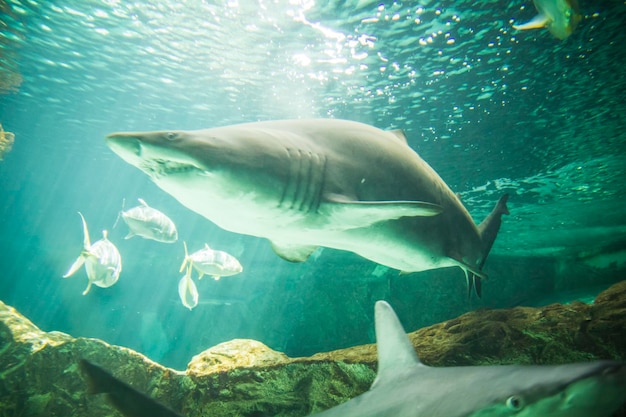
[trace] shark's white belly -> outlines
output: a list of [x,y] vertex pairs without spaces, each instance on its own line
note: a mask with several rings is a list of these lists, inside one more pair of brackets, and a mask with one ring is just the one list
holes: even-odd
[[[233,194],[227,197],[216,193],[200,193],[182,189],[179,184],[173,187],[157,182],[160,187],[175,197],[184,205],[224,229],[232,232],[265,238],[277,245],[287,244],[291,246],[319,246],[349,251],[387,267],[407,272],[415,272],[444,267],[458,266],[458,263],[438,252],[437,243],[432,241],[432,237],[427,241],[421,241],[410,235],[400,236],[393,224],[394,220],[378,223],[369,227],[346,228],[345,223],[339,218],[318,213],[306,213],[296,210],[279,207],[275,204],[254,204],[254,196]],[[325,212],[323,204],[319,212]]]

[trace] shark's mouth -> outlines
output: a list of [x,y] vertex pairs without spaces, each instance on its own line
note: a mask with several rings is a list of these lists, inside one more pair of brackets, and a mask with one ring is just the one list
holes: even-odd
[[138,167],[154,180],[157,180],[168,176],[198,173],[206,172],[191,163],[159,159],[154,159],[152,160],[146,160],[141,162]]

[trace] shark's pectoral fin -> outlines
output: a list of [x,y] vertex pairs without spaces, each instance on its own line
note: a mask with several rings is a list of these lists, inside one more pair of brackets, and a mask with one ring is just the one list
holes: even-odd
[[414,201],[355,201],[339,195],[330,195],[325,198],[329,202],[325,205],[328,213],[332,218],[334,224],[344,229],[367,227],[375,223],[383,221],[394,220],[403,217],[425,217],[434,216],[440,214],[443,210],[442,206],[435,204],[426,202]]
[[317,246],[307,245],[296,245],[284,243],[271,242],[272,248],[277,255],[286,260],[292,262],[302,262],[306,261],[311,254],[318,248]]
[[543,14],[537,14],[534,18],[527,22],[523,24],[519,25],[513,25],[512,27],[517,30],[521,30],[536,29],[546,27],[550,23],[551,19],[547,16]]

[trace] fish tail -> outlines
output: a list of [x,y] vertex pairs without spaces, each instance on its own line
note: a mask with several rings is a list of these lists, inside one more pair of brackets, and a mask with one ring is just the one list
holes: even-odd
[[67,278],[74,274],[80,267],[84,264],[86,257],[82,252],[81,254],[75,261],[70,268],[63,276],[63,278]]
[[86,221],[83,216],[81,212],[77,212],[81,218],[83,227],[83,232],[84,236],[83,243],[84,250],[88,250],[91,247],[89,233]]
[[179,270],[179,272],[182,272],[187,264],[190,261],[188,253],[187,246],[185,241],[183,241],[184,249],[185,253],[185,257],[181,266]]
[[119,211],[113,226],[113,230],[116,227],[123,212],[124,212],[125,204],[125,198],[123,198],[122,205],[122,207],[120,211]]
[[89,279],[88,284],[86,288],[83,292],[82,294],[83,296],[87,294],[90,290],[92,285],[92,281],[90,280]]

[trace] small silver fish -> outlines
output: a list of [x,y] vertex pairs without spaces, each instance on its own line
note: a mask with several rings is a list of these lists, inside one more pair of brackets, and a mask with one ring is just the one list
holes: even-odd
[[103,288],[110,287],[116,283],[122,270],[122,263],[121,256],[115,245],[107,239],[107,231],[103,230],[103,238],[91,245],[87,225],[82,213],[78,212],[82,220],[84,237],[83,249],[80,255],[72,265],[63,278],[67,278],[73,275],[84,263],[88,279],[88,285],[82,294],[86,296],[93,284]]
[[160,211],[151,207],[142,199],[138,199],[140,206],[135,207],[125,211],[122,209],[120,215],[129,228],[129,232],[125,239],[129,239],[135,235],[165,243],[172,243],[177,241],[178,236],[176,227],[172,220]]
[[528,22],[520,25],[512,25],[515,30],[526,30],[546,27],[555,37],[562,40],[570,36],[580,21],[581,17],[577,0],[533,0],[538,13],[535,17]]
[[198,305],[199,294],[196,286],[194,282],[191,278],[191,263],[187,269],[186,273],[179,282],[178,289],[179,294],[182,304],[190,310],[191,310]]
[[206,243],[204,248],[189,255],[187,249],[186,242],[183,242],[185,250],[185,258],[182,264],[179,272],[182,272],[185,267],[189,263],[189,268],[194,267],[199,273],[199,280],[206,274],[211,276],[216,280],[223,276],[230,276],[240,273],[243,269],[239,261],[231,255],[225,252],[211,249]]

